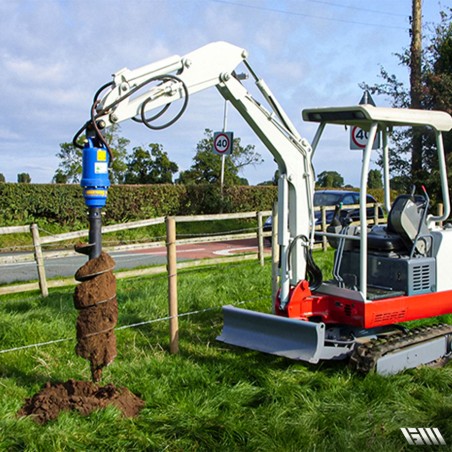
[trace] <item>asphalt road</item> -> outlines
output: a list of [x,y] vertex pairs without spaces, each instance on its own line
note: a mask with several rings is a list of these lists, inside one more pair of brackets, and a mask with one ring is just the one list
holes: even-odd
[[[249,240],[242,240],[212,243],[189,245],[182,245],[177,247],[177,255],[178,261],[215,257],[228,256],[240,253],[244,253],[257,252],[257,239],[251,239]],[[111,255],[116,261],[116,265],[115,270],[120,270],[131,269],[142,266],[162,265],[166,264],[166,248],[158,248],[128,251],[126,252],[112,252]],[[88,257],[82,255],[60,258],[45,259],[46,278],[61,277],[69,277],[74,275],[78,268],[82,266],[86,261]],[[11,283],[24,281],[37,280],[38,276],[35,261],[15,264],[0,264],[0,283]]]

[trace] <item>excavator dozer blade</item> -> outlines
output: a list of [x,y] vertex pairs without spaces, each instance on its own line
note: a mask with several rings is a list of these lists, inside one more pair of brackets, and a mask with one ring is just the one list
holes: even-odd
[[225,343],[275,355],[286,357],[290,359],[306,361],[312,363],[317,363],[320,359],[324,343],[325,327],[324,323],[316,323],[287,318],[274,315],[237,308],[229,305],[223,307],[224,323],[221,335],[216,339]]

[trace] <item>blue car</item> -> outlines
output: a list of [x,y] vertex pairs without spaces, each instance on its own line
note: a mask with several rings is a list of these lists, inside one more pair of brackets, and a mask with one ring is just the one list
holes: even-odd
[[[314,207],[327,206],[333,207],[335,206],[342,205],[340,212],[340,219],[349,219],[352,221],[359,221],[359,208],[347,208],[347,206],[358,205],[360,193],[355,191],[333,190],[320,190],[315,192],[314,197]],[[328,226],[333,218],[335,208],[326,210],[326,222]],[[265,222],[264,227],[264,231],[272,231],[272,218],[270,215]],[[321,217],[322,213],[319,209],[314,212],[316,226],[321,224],[322,220]],[[367,209],[367,218],[374,218],[374,207],[370,205]],[[368,194],[366,200],[368,204],[373,204],[377,202],[374,197]],[[382,209],[378,206],[378,216],[381,220],[385,217]]]

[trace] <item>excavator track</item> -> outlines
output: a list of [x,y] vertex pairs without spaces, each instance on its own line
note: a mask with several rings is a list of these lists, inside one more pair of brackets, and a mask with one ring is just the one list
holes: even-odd
[[[450,338],[452,338],[452,325],[444,324],[435,325],[415,328],[405,333],[401,331],[394,334],[388,337],[374,339],[358,345],[354,350],[350,358],[349,364],[352,369],[363,374],[378,372],[378,364],[382,358],[408,349],[418,345],[428,344],[431,341],[442,338],[448,338],[447,353],[443,356],[439,357],[435,357],[430,361],[422,364],[430,365],[441,366],[447,363],[451,356]],[[407,368],[416,366],[405,366]]]

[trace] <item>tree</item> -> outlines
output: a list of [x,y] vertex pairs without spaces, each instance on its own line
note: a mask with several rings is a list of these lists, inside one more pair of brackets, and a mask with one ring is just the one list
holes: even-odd
[[[434,35],[428,48],[429,59],[425,76],[426,83],[430,99],[430,104],[432,109],[442,110],[452,114],[452,8],[449,8],[448,13],[444,12],[441,13],[442,20],[435,28]],[[448,165],[452,165],[452,131],[443,134],[444,146]],[[429,172],[432,180],[438,181],[436,166],[429,168],[434,170]]]
[[60,168],[58,169],[57,169],[52,180],[52,183],[60,184],[64,184],[68,183],[68,177],[67,175],[63,173],[63,172]]
[[31,183],[31,178],[29,174],[27,173],[19,173],[17,176],[17,182],[20,183]]
[[318,187],[342,188],[344,184],[344,180],[342,176],[338,172],[334,171],[324,171],[318,175],[317,182]]
[[6,179],[3,173],[0,173],[0,183],[5,183],[6,181]]
[[52,182],[61,183],[79,183],[81,178],[82,170],[82,150],[72,144],[72,143],[60,143],[60,151],[56,155],[60,160],[59,167],[56,171]]
[[[416,101],[420,108],[441,110],[452,113],[452,7],[445,12],[441,12],[441,22],[431,31],[430,42],[422,52],[422,58],[420,82],[421,86],[416,88],[421,94]],[[409,190],[412,185],[426,184],[432,196],[440,192],[436,151],[434,153],[434,135],[432,131],[426,128],[421,130],[421,136],[416,138],[421,142],[421,152],[416,157],[413,169],[413,162],[409,160],[412,153],[413,133],[412,129],[404,130],[395,130],[392,136],[392,140],[395,144],[395,152],[390,153],[391,177],[399,186]],[[391,75],[382,67],[379,73],[384,82],[370,87],[364,83],[359,86],[369,89],[373,93],[384,95],[390,98],[394,107],[409,108],[412,104],[412,90],[407,88],[399,81],[395,75]],[[407,67],[412,65],[411,51],[406,49],[402,53],[396,54],[401,64]],[[448,161],[452,161],[452,132],[443,134]],[[382,167],[382,157],[377,163]]]
[[429,59],[425,76],[426,83],[428,87],[431,99],[432,107],[452,114],[452,8],[449,8],[449,14],[442,12],[441,15],[442,20],[435,28],[434,35],[428,48]]
[[110,170],[110,181],[114,184],[120,184],[124,182],[125,174],[127,167],[126,161],[127,153],[127,146],[131,143],[128,139],[119,135],[120,127],[118,124],[114,124],[105,131],[104,136],[111,150],[113,157],[113,161]]
[[[53,182],[58,183],[79,183],[81,179],[82,169],[82,150],[71,143],[61,143],[60,150],[56,155],[61,160],[53,178]],[[125,161],[127,153],[127,147],[130,142],[129,140],[119,135],[120,130],[119,125],[113,125],[104,132],[104,136],[112,152],[113,157],[113,161],[110,168],[110,181],[113,183],[122,183],[124,180],[124,174],[127,168]],[[78,142],[81,146],[83,142],[81,138]]]
[[367,184],[369,189],[376,189],[381,188],[383,187],[382,180],[382,175],[380,170],[376,169],[373,169],[369,171],[368,178],[368,182]]
[[[177,182],[184,184],[197,184],[201,183],[220,184],[221,164],[221,157],[213,152],[213,132],[209,129],[205,129],[204,134],[204,138],[199,141],[196,147],[196,154],[193,159],[193,163],[189,170],[181,172]],[[225,157],[224,181],[225,185],[249,185],[246,179],[239,176],[239,172],[249,165],[256,165],[262,163],[262,159],[259,153],[254,150],[256,146],[252,145],[242,146],[240,138],[234,138],[232,154]]]
[[178,165],[170,160],[160,144],[152,143],[148,145],[150,150],[146,150],[141,147],[135,147],[131,156],[129,156],[127,163],[127,169],[125,173],[125,183],[130,184],[160,184],[173,182],[173,176],[178,170]]

